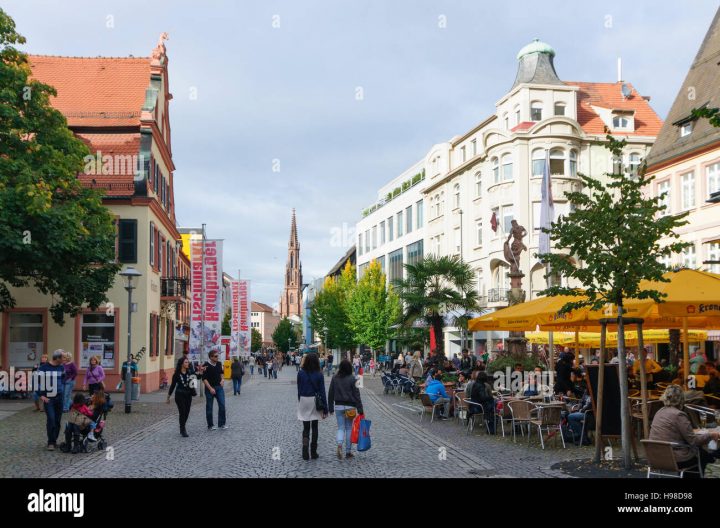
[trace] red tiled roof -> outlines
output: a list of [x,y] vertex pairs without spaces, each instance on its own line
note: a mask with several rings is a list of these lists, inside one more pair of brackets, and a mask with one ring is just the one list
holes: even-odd
[[128,196],[134,194],[134,174],[138,164],[143,162],[139,159],[140,147],[140,133],[95,134],[82,132],[76,134],[90,149],[94,156],[92,162],[85,163],[85,172],[78,176],[84,185],[106,189],[106,196]]
[[52,99],[52,105],[64,114],[70,127],[137,126],[140,122],[141,110],[145,100],[146,89],[150,86],[150,58],[88,58],[30,55],[29,60],[33,77],[41,82],[53,86],[57,92],[57,97]]
[[533,127],[536,123],[537,122],[531,121],[526,121],[520,123],[514,127],[510,129],[511,132],[524,131],[525,131]]
[[657,136],[663,123],[661,119],[650,106],[647,100],[643,99],[630,83],[626,83],[631,90],[631,95],[626,100],[621,93],[621,83],[597,83],[565,81],[567,85],[576,86],[580,88],[577,95],[577,120],[585,132],[589,134],[605,134],[606,125],[600,117],[591,107],[595,106],[608,109],[625,110],[634,110],[635,127],[633,132],[621,131],[617,135]]
[[252,301],[251,306],[251,311],[256,312],[272,312],[274,311],[272,307],[271,307],[266,304],[254,301]]

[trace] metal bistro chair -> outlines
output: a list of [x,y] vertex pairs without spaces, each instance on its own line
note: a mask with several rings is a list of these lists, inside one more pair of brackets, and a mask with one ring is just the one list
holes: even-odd
[[[688,415],[694,428],[703,428],[702,418],[705,417],[706,424],[709,417],[717,422],[717,417],[720,411],[709,407],[691,404],[685,404],[684,409]],[[720,422],[716,424],[720,427]]]
[[499,420],[501,427],[502,436],[505,437],[504,422],[512,422],[513,419],[511,411],[508,405],[509,400],[501,398],[496,405],[500,407],[500,411],[497,411],[497,406],[495,415],[496,425]]
[[[647,479],[652,475],[666,477],[683,478],[684,473],[698,473],[701,479],[703,476],[700,460],[699,448],[674,442],[655,441],[644,439],[640,441],[643,444],[648,462],[648,466]],[[684,469],[679,468],[677,463],[675,447],[688,447],[695,451],[697,458],[695,465]]]
[[459,391],[454,394],[455,404],[455,415],[456,421],[465,420],[469,420],[468,406],[465,399],[465,391]]
[[[638,400],[631,400],[631,419],[637,426],[637,438],[643,438],[642,428],[643,420],[642,405],[642,401]],[[650,425],[655,415],[664,405],[661,400],[647,400],[648,414],[648,421]]]
[[504,402],[510,409],[512,419],[513,441],[516,441],[516,427],[520,426],[521,435],[525,436],[522,427],[524,424],[528,426],[528,434],[530,434],[530,426],[532,418],[532,413],[535,409],[535,405],[528,401],[522,400],[511,400]]
[[[472,401],[466,398],[465,402],[469,409],[473,408],[478,411],[469,415],[469,419],[467,431],[469,435],[469,433],[473,432],[475,425],[479,422],[484,424],[486,433],[487,432],[488,435],[492,434],[490,430],[489,423],[489,419],[486,415],[485,410],[481,404]],[[497,415],[495,415],[495,419],[497,419]]]
[[419,395],[423,410],[421,417],[421,422],[425,412],[429,410],[431,414],[431,423],[434,421],[435,411],[438,408],[443,408],[445,404],[439,403],[433,403],[428,394],[423,392]]
[[[544,451],[543,427],[546,430],[549,436],[551,430],[556,431],[555,437],[555,441],[557,444],[557,435],[561,438],[564,449],[566,447],[561,428],[562,414],[562,406],[548,405],[550,406],[542,406],[538,407],[538,414],[537,418],[530,421],[531,424],[538,427],[538,431],[542,448]],[[529,431],[528,440],[528,445],[530,442],[531,436]]]

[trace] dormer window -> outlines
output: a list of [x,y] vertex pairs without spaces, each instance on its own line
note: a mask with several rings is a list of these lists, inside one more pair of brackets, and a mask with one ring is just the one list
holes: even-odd
[[693,129],[693,123],[694,122],[690,121],[680,125],[680,137],[685,137],[691,134]]
[[542,105],[539,101],[535,101],[531,103],[530,113],[532,121],[542,121]]
[[612,128],[615,130],[621,130],[632,131],[634,128],[634,111],[630,110],[614,110],[612,113]]

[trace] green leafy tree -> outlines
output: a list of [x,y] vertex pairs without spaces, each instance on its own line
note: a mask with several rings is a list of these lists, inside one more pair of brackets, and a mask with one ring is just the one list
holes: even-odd
[[278,324],[272,335],[273,342],[275,343],[276,348],[282,352],[287,353],[291,347],[296,347],[298,342],[296,333],[293,328],[292,324],[287,317],[284,317]]
[[714,108],[705,107],[701,108],[692,110],[692,116],[696,118],[707,118],[710,124],[714,127],[720,127],[720,108]]
[[352,295],[356,287],[355,272],[355,267],[348,262],[339,279],[331,277],[326,277],[322,290],[316,295],[311,308],[310,319],[312,327],[319,335],[328,348],[337,348],[341,350],[348,350],[356,344],[347,311],[347,301]]
[[260,350],[262,346],[262,334],[255,328],[251,328],[251,351],[256,352]]
[[444,355],[444,341],[443,336],[445,315],[455,311],[473,311],[477,309],[479,299],[472,267],[457,256],[444,256],[426,255],[422,261],[416,264],[405,264],[406,278],[395,281],[396,290],[404,306],[402,320],[403,326],[410,326],[418,319],[423,320],[434,329],[438,354]]
[[223,319],[221,327],[221,331],[222,335],[228,336],[231,335],[231,328],[230,324],[231,314],[231,310],[228,310],[225,315]]
[[50,96],[56,95],[55,89],[32,79],[27,56],[13,46],[26,43],[26,39],[16,32],[14,21],[0,8],[0,312],[12,308],[17,303],[9,287],[31,287],[52,296],[51,315],[58,324],[63,324],[65,314],[75,315],[86,305],[95,310],[107,300],[106,293],[113,284],[120,266],[115,263],[115,230],[113,217],[103,205],[99,192],[82,186],[77,176],[83,169],[89,150],[68,128],[65,117],[50,105]]
[[374,350],[384,348],[392,332],[391,326],[398,321],[402,310],[398,296],[394,293],[393,288],[386,286],[386,278],[378,261],[373,260],[370,264],[347,300],[346,305],[350,329],[352,330],[355,342],[370,346]]
[[[662,294],[655,290],[640,288],[642,280],[665,281],[663,275],[667,270],[661,262],[663,257],[679,252],[689,244],[676,241],[661,246],[662,239],[677,240],[676,229],[688,223],[683,219],[687,213],[673,216],[661,214],[664,209],[659,197],[647,197],[643,191],[652,181],[643,165],[636,176],[620,172],[607,175],[607,184],[579,173],[586,188],[583,192],[566,192],[566,196],[575,209],[568,216],[562,216],[547,229],[555,246],[577,258],[581,265],[575,266],[564,254],[554,253],[537,255],[542,261],[549,264],[554,274],[574,279],[583,286],[582,290],[565,286],[551,286],[542,293],[549,296],[566,295],[578,297],[577,301],[570,302],[563,306],[561,313],[584,307],[600,309],[608,303],[616,306],[618,317],[618,344],[621,387],[621,409],[624,464],[628,469],[631,465],[630,450],[630,430],[627,409],[627,373],[623,317],[623,303],[625,299],[651,299],[662,303]],[[616,157],[621,157],[625,141],[619,141],[608,135],[606,148]]]

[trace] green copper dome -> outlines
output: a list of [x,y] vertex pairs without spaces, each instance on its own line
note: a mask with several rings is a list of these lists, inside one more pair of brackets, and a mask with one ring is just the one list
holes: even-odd
[[533,53],[544,53],[550,55],[552,58],[555,54],[554,49],[548,44],[543,42],[538,39],[534,39],[531,43],[525,46],[518,52],[517,57],[518,60],[524,56]]

